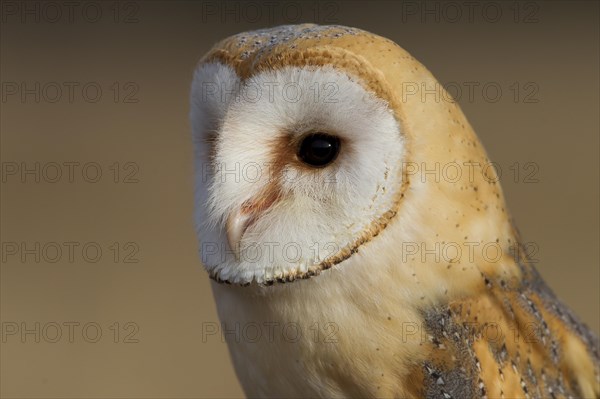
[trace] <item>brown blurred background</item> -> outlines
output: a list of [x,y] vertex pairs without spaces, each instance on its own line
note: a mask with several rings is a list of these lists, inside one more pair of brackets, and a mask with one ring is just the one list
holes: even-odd
[[189,2],[85,2],[57,3],[3,1],[1,36],[1,151],[2,163],[1,232],[2,250],[0,306],[2,325],[0,384],[2,397],[226,398],[242,396],[223,342],[215,336],[202,338],[202,327],[217,320],[207,276],[200,265],[192,220],[192,153],[188,119],[188,92],[195,61],[218,40],[233,33],[287,23],[312,22],[355,26],[388,37],[408,50],[454,93],[494,161],[502,168],[504,193],[525,241],[534,243],[539,270],[559,296],[598,333],[599,329],[599,51],[598,2],[485,2],[471,7],[469,2],[403,1]]

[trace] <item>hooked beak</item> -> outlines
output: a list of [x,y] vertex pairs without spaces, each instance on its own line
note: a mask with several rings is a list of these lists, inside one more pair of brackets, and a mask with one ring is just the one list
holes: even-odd
[[244,213],[241,208],[238,208],[230,213],[227,219],[226,226],[226,233],[229,246],[234,252],[236,260],[240,260],[240,250],[241,240],[244,233],[254,219],[252,213]]
[[240,261],[241,241],[245,232],[260,216],[278,200],[280,194],[278,190],[269,190],[266,194],[258,197],[262,199],[255,202],[248,201],[240,207],[235,209],[228,215],[226,223],[226,234],[229,246],[234,253],[237,261]]

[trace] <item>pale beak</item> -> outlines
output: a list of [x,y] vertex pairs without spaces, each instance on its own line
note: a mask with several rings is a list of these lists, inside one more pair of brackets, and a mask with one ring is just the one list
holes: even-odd
[[226,233],[229,246],[234,253],[237,261],[240,261],[241,241],[245,232],[251,224],[255,222],[259,216],[276,202],[279,197],[279,191],[272,189],[266,191],[265,194],[259,195],[255,198],[259,198],[259,201],[246,201],[242,206],[232,210],[227,219],[226,224]]
[[245,231],[251,223],[253,218],[253,213],[244,213],[241,208],[238,208],[229,214],[226,224],[226,232],[228,243],[236,258],[239,262],[240,256],[240,250],[241,240]]

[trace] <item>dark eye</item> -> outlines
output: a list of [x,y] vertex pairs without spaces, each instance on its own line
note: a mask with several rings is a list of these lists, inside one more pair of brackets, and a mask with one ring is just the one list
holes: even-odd
[[299,148],[298,155],[299,159],[306,164],[316,167],[322,167],[327,165],[335,160],[339,152],[340,146],[340,141],[338,137],[323,133],[314,133],[306,136],[302,141]]

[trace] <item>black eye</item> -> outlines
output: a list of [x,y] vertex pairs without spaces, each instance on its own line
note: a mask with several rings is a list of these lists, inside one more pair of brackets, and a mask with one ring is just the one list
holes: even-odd
[[340,141],[338,137],[322,133],[314,133],[307,136],[302,141],[298,153],[298,157],[306,164],[317,167],[323,167],[335,160],[339,152],[340,146]]

